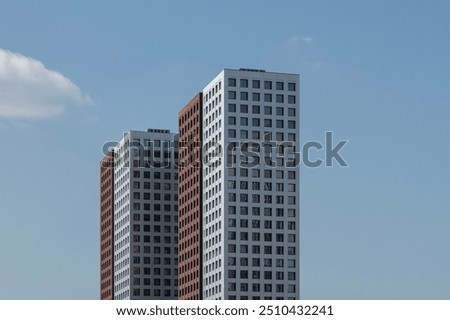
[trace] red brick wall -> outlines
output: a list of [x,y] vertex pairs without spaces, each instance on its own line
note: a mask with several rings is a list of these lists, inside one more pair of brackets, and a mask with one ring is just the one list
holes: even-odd
[[114,179],[114,153],[110,152],[104,157],[100,163],[100,296],[102,300],[114,300],[114,253],[113,249],[114,245]]
[[201,160],[202,132],[202,94],[198,93],[179,113],[179,217],[179,299],[185,300],[190,299],[202,300],[202,242],[201,238],[202,232],[202,196],[201,192],[202,174]]

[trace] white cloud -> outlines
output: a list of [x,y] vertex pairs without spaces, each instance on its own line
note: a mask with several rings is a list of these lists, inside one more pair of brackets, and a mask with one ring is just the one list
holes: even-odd
[[294,43],[302,42],[308,44],[310,44],[314,42],[314,39],[312,37],[308,36],[294,36],[289,39],[289,42]]
[[82,93],[78,86],[65,77],[60,73],[47,69],[40,61],[15,53],[6,50],[0,49],[0,119],[39,119],[55,117],[63,113],[66,109],[72,105],[92,105],[94,101],[86,94]]

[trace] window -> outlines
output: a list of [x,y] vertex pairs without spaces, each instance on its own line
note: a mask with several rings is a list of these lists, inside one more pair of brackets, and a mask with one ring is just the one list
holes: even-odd
[[288,209],[288,217],[294,217],[296,216],[296,212],[295,209]]
[[[276,216],[279,217],[283,217],[284,215],[284,209],[282,208],[276,208]],[[282,230],[282,227],[281,228]]]
[[247,126],[248,124],[248,118],[244,117],[241,117],[240,120],[240,125],[242,125]]
[[228,124],[231,125],[236,125],[236,117],[230,117],[232,116],[228,117]]
[[258,93],[252,93],[252,101],[260,101],[260,94]]
[[264,102],[272,102],[272,95],[270,94],[264,94]]
[[[282,132],[277,132],[276,135],[276,140],[279,141],[283,141],[284,139],[284,133]],[[280,154],[282,154],[281,151]],[[281,147],[280,145],[279,148]]]
[[288,123],[288,128],[291,129],[295,129],[295,121],[293,121],[289,120]]
[[294,116],[296,115],[295,108],[288,108],[288,116]]
[[279,103],[284,103],[284,95],[280,94],[277,94],[276,97],[276,102]]
[[283,128],[284,126],[284,121],[282,120],[276,120],[276,128]]
[[243,139],[247,139],[248,137],[248,131],[246,130],[241,130],[240,133],[240,138]]
[[295,133],[288,133],[288,141],[294,141],[296,140],[296,136]]
[[264,109],[264,114],[269,115],[273,114],[272,113],[272,107],[268,106],[265,106]]
[[288,237],[288,242],[293,243],[297,242],[296,241],[296,239],[295,234],[289,234]]
[[260,81],[258,80],[252,80],[252,88],[259,89],[260,87]]
[[229,78],[228,81],[228,86],[233,87],[237,86],[236,85],[236,79],[234,78]]
[[270,81],[264,81],[264,89],[269,90],[273,89],[272,88],[272,82]]
[[255,114],[260,114],[260,106],[258,105],[253,105],[252,108],[252,113]]
[[248,92],[240,92],[240,99],[245,101],[248,100]]
[[228,91],[228,98],[230,99],[234,99],[232,100],[236,99],[236,91]]
[[252,139],[260,139],[260,132],[258,131],[252,131]]
[[231,138],[236,138],[236,130],[233,129],[229,129],[228,132],[228,136]]
[[272,127],[272,120],[270,119],[264,119],[264,127]]
[[282,82],[276,82],[276,90],[284,90],[284,83]]
[[296,84],[294,83],[289,82],[288,85],[288,91],[295,91],[296,89]]
[[296,97],[293,95],[288,95],[288,103],[291,104],[295,104],[296,102]]
[[241,79],[240,82],[240,87],[247,88],[248,86],[248,80],[246,79]]
[[231,112],[236,112],[236,104],[229,104],[228,107],[228,111]]
[[252,121],[252,125],[258,127],[260,126],[260,119],[258,118],[253,118]]

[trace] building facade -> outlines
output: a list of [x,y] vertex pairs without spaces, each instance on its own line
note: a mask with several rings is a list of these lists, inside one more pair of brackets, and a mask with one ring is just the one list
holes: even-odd
[[299,76],[295,74],[276,73],[245,69],[236,70],[224,69],[203,89],[203,141],[204,145],[203,192],[203,299],[299,299],[299,169],[298,160],[294,154],[299,151]]
[[202,94],[198,93],[179,113],[179,229],[179,299],[190,299],[201,300],[203,291],[202,288],[202,151]]
[[178,299],[178,172],[177,168],[178,150],[177,135],[166,130],[150,129],[146,131],[131,131],[126,133],[116,148],[114,175],[115,186],[114,191],[114,295],[115,300],[126,299]]
[[100,298],[103,300],[114,300],[114,213],[114,152],[110,152],[100,161]]

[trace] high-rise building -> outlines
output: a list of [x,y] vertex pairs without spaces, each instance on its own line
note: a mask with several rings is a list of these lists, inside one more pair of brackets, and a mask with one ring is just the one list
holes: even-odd
[[128,131],[101,163],[101,299],[299,299],[300,231],[299,198],[299,75],[251,69],[224,69],[178,113],[179,136],[167,130]]
[[179,113],[179,299],[192,299],[201,300],[203,291],[202,286],[202,165],[202,94],[198,93]]
[[225,68],[203,89],[203,129],[204,159],[202,188],[203,200],[203,299],[299,299],[299,167],[295,153],[299,151],[299,76],[295,74],[276,73],[250,69],[231,70]]
[[177,299],[178,295],[178,174],[177,166],[178,152],[177,135],[167,130],[150,129],[146,131],[128,131],[117,145],[115,152],[114,183],[114,299]]
[[114,213],[114,152],[110,152],[100,161],[100,298],[103,300],[110,300],[114,299],[114,219],[113,221]]

